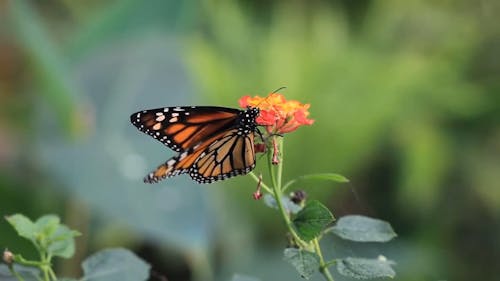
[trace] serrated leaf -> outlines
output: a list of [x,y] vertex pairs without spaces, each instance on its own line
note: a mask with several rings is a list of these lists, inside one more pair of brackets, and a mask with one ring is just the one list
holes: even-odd
[[[293,214],[295,214],[299,212],[302,208],[302,207],[298,205],[291,201],[289,197],[283,196],[281,201],[285,209],[289,212]],[[266,193],[263,198],[264,203],[269,207],[276,209],[280,209],[279,208],[275,199],[271,194]]]
[[244,275],[236,274],[232,277],[231,281],[260,281],[260,279],[255,277],[248,276]]
[[339,174],[333,173],[318,173],[320,174],[315,174],[305,175],[298,178],[301,179],[310,179],[325,180],[338,182],[342,183],[349,182],[349,180],[345,177]]
[[347,277],[359,279],[390,278],[394,278],[395,273],[391,266],[391,265],[395,263],[382,257],[377,258],[379,259],[375,259],[355,258],[350,257],[346,258],[337,260],[337,269],[339,273]]
[[305,241],[309,241],[317,237],[325,227],[329,224],[334,221],[334,218],[330,211],[322,204],[318,200],[313,200],[308,203],[296,216],[293,220],[293,224],[296,230],[299,237]]
[[[37,268],[18,265],[19,264],[14,264],[14,268],[17,273],[25,280],[23,281],[38,281],[39,271]],[[18,279],[11,274],[8,268],[5,264],[0,264],[0,280],[3,281],[18,281]]]
[[56,230],[60,223],[60,220],[58,216],[54,215],[45,215],[41,217],[35,222],[36,231],[38,234],[42,234],[45,238],[53,234]]
[[128,250],[120,248],[111,249],[103,250],[89,257],[81,264],[84,272],[84,280],[89,281],[143,281],[148,279],[149,275],[150,265],[146,263],[132,252]]
[[303,278],[308,279],[316,272],[318,271],[319,267],[319,258],[317,254],[303,250],[294,248],[288,248],[284,250],[284,260],[288,262],[293,265],[298,272]]
[[348,215],[350,216],[345,216],[339,219],[335,226],[331,227],[327,232],[331,232],[344,239],[359,242],[386,242],[397,236],[390,224],[384,221],[363,216],[357,215]]
[[32,241],[33,242],[35,242],[36,234],[36,227],[34,223],[28,218],[25,216],[21,214],[14,214],[16,215],[7,216],[6,219],[14,228],[18,234],[20,236]]

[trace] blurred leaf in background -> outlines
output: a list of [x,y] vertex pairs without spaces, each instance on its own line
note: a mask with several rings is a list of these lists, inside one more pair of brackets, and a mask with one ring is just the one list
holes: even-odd
[[[236,107],[240,95],[265,94],[286,85],[285,97],[311,103],[311,116],[317,123],[285,139],[285,181],[307,173],[338,172],[350,178],[350,188],[328,188],[336,183],[319,183],[306,191],[311,199],[322,198],[336,217],[352,213],[362,213],[391,222],[399,236],[386,255],[396,261],[397,280],[492,280],[500,274],[494,264],[500,257],[500,188],[500,147],[499,116],[500,34],[497,17],[500,6],[495,0],[441,2],[411,1],[221,1],[34,1],[0,1],[0,204],[3,215],[21,212],[33,218],[45,213],[59,213],[68,224],[84,233],[76,249],[81,261],[89,253],[104,246],[122,246],[134,249],[170,280],[229,280],[236,272],[263,280],[295,280],[296,276],[281,259],[284,227],[275,223],[276,216],[260,202],[251,200],[254,184],[244,176],[208,186],[195,185],[185,176],[152,185],[143,185],[141,178],[173,153],[135,130],[128,122],[129,114],[141,109],[180,105],[216,105]],[[12,245],[14,236],[5,223],[0,225],[0,246],[28,248],[25,244]],[[354,250],[350,244],[335,240],[340,252],[361,251],[371,254],[370,244]],[[70,272],[79,270],[77,262],[60,267]]]

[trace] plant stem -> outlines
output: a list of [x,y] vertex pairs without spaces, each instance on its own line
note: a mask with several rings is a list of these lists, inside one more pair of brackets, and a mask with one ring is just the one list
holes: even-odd
[[[269,172],[271,177],[272,183],[272,188],[275,199],[283,219],[284,219],[287,228],[289,232],[292,236],[296,242],[301,248],[307,248],[307,243],[302,240],[297,234],[293,228],[289,215],[285,209],[281,200],[282,196],[281,187],[281,179],[283,160],[282,156],[280,160],[277,165],[277,176],[276,174],[272,162],[273,155],[273,151],[269,151],[267,154],[268,160]],[[281,138],[279,146],[281,151],[283,141]]]
[[20,281],[24,281],[24,279],[20,274],[16,272],[13,266],[13,264],[9,264],[8,266],[9,270],[13,276],[17,278]]
[[44,250],[40,252],[41,262],[42,263],[39,267],[40,269],[43,273],[43,280],[46,281],[50,281],[49,271],[50,267],[50,260],[48,260],[48,258]]
[[[265,191],[269,193],[273,193],[270,187],[268,186],[263,182],[261,182],[261,186]],[[250,172],[249,174],[258,184],[259,180],[259,177],[257,176],[252,172]]]
[[[280,158],[281,158],[278,164],[277,170],[277,184],[280,190],[281,193],[282,191],[282,180],[283,162],[284,157],[283,148],[283,137],[279,138],[279,139],[277,147],[278,147],[278,152],[277,152]],[[278,138],[274,137],[274,140],[277,141],[276,139]]]
[[320,272],[322,273],[326,280],[330,281],[334,281],[333,277],[330,272],[328,266],[325,262],[320,247],[318,238],[315,238],[313,241],[315,249],[316,254],[319,256],[320,260]]

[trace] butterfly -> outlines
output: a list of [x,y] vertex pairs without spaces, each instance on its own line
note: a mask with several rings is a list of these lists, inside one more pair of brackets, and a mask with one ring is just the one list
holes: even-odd
[[178,153],[144,178],[144,183],[155,183],[163,179],[186,173],[194,180],[199,183],[209,183],[248,173],[255,168],[255,150],[254,145],[255,133],[260,133],[257,127],[256,119],[259,114],[259,109],[255,107],[242,110],[231,108],[211,106],[183,106],[152,109],[136,112],[130,116],[131,123],[141,131],[151,136]]

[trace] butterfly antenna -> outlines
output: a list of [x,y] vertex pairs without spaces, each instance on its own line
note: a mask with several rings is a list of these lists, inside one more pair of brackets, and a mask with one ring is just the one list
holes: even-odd
[[272,92],[271,93],[271,94],[264,99],[255,106],[255,107],[259,107],[259,105],[264,102],[270,103],[268,104],[274,107],[271,103],[268,102],[268,100],[270,97],[270,95],[278,92],[283,89],[287,89],[286,88],[284,85],[283,87],[281,87]]
[[288,88],[286,86],[283,86],[279,88],[272,92],[273,93],[275,93],[280,92],[278,91]]

